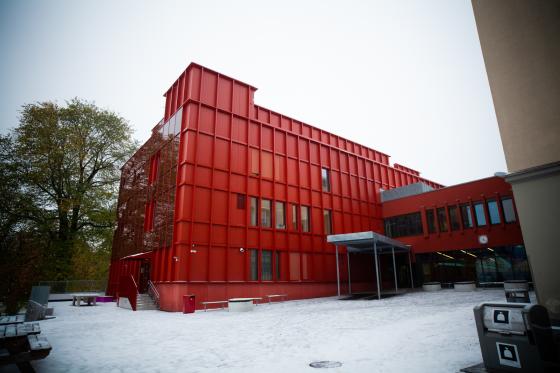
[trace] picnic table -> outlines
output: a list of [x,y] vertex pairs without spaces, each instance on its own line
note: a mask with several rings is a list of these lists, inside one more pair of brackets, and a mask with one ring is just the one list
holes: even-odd
[[45,337],[39,335],[41,331],[39,323],[20,323],[0,326],[0,365],[9,364],[16,364],[21,372],[35,372],[30,364],[31,360],[41,359],[47,356],[50,352],[52,348]]
[[13,315],[11,316],[1,316],[0,319],[0,326],[2,325],[19,324],[24,322],[25,320],[25,315]]
[[93,306],[96,306],[96,302],[97,294],[72,294],[72,296],[73,300],[71,305],[80,307],[82,301],[87,303],[88,306],[93,304]]

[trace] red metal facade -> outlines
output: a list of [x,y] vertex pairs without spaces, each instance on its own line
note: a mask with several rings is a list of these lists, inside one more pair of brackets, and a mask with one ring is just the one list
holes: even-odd
[[[488,178],[444,188],[429,192],[390,201],[383,202],[383,217],[387,218],[417,212],[421,213],[422,219],[423,233],[419,235],[406,237],[397,237],[399,241],[412,245],[412,249],[415,254],[439,251],[443,252],[453,250],[470,249],[523,244],[523,238],[518,220],[506,224],[502,203],[498,203],[504,198],[510,198],[514,204],[511,185],[499,176]],[[449,208],[454,207],[458,212],[461,205],[468,205],[474,215],[473,206],[478,203],[483,203],[486,224],[482,226],[475,225],[471,228],[466,227],[460,218],[458,229],[451,229],[450,212]],[[436,215],[435,233],[429,233],[426,210],[435,211],[442,208],[445,213],[446,226],[449,227],[446,232],[441,232]],[[491,224],[487,204],[489,200],[498,201],[497,205],[500,216],[500,224]],[[487,236],[488,242],[483,244],[479,242],[479,236]]]
[[[330,211],[332,234],[370,230],[384,232],[379,191],[422,181],[437,189],[440,185],[421,178],[418,172],[400,165],[389,166],[389,156],[254,104],[253,99],[256,88],[196,64],[190,64],[167,92],[164,119],[154,128],[152,136],[123,168],[118,213],[118,228],[115,235],[108,293],[114,293],[125,264],[138,258],[121,259],[136,253],[151,252],[151,278],[160,291],[162,309],[179,310],[182,294],[193,293],[200,299],[221,300],[227,296],[262,295],[280,291],[294,298],[331,295],[336,293],[336,280],[334,247],[326,243],[325,211]],[[258,262],[262,262],[263,249],[272,251],[273,279],[251,278],[251,250],[257,250]],[[262,201],[270,201],[270,227],[263,226],[260,211]],[[301,206],[309,207],[310,223],[309,233],[302,230]],[[256,226],[251,220],[251,198],[257,198],[259,210]],[[275,219],[276,202],[284,204],[285,215],[283,225]],[[322,168],[329,174],[329,188],[322,187]],[[341,268],[346,268],[345,259],[341,256]],[[126,265],[133,268],[138,276],[138,266]]]

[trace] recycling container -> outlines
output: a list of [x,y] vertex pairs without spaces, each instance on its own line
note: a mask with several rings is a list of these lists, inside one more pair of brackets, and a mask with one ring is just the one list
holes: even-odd
[[183,295],[183,313],[194,313],[195,311],[195,295],[189,294],[187,295]]

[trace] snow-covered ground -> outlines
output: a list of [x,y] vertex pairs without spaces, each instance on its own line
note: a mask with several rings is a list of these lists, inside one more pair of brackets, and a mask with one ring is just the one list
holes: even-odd
[[[156,311],[132,311],[119,308],[113,303],[99,304],[95,307],[72,307],[69,302],[50,303],[55,309],[56,319],[41,321],[42,332],[52,344],[53,350],[47,358],[33,363],[37,372],[278,372],[286,373],[299,372],[456,372],[461,368],[481,362],[481,356],[473,316],[473,306],[484,301],[505,301],[503,288],[463,293],[446,290],[432,293],[416,292],[381,300],[364,300],[342,301],[335,298],[325,298],[258,305],[253,312],[230,313],[226,310],[198,311],[194,314],[171,313]],[[322,360],[340,361],[343,365],[339,368],[319,369],[309,367],[309,363]]]

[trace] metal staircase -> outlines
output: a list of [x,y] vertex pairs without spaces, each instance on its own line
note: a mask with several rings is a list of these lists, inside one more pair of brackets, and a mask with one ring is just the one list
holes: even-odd
[[158,310],[159,308],[157,304],[152,298],[150,294],[144,293],[146,294],[138,294],[137,296],[136,305],[136,309],[137,311],[146,310]]

